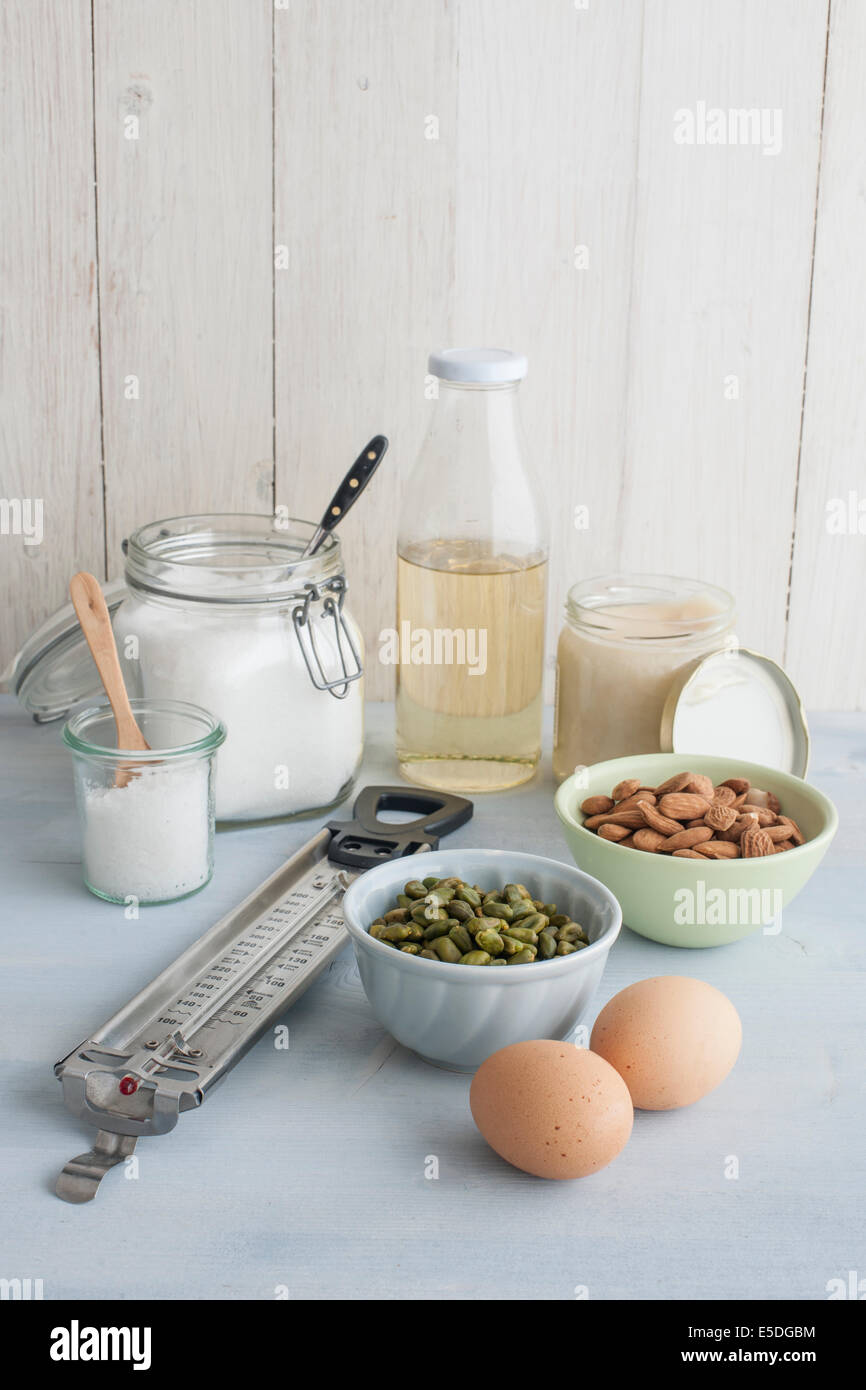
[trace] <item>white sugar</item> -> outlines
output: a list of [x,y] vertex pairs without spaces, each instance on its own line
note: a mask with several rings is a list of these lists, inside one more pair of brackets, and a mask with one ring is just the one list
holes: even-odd
[[156,765],[145,768],[124,786],[98,786],[86,782],[83,795],[84,842],[84,874],[89,885],[99,893],[123,902],[132,897],[141,903],[167,901],[195,890],[206,882],[210,874],[209,761],[200,759],[174,765]]

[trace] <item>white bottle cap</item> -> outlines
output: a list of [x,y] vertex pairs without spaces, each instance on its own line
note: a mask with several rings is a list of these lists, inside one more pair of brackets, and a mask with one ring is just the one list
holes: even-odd
[[528,373],[528,360],[525,355],[498,348],[448,348],[431,353],[428,360],[428,372],[443,380],[465,383],[486,384],[502,384],[522,380]]

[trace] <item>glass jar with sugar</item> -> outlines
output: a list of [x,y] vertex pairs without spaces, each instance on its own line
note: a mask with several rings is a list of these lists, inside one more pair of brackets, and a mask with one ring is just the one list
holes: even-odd
[[114,629],[128,687],[139,697],[188,700],[213,711],[228,729],[216,774],[216,818],[222,823],[259,821],[324,811],[351,790],[363,748],[362,638],[345,604],[347,586],[338,538],[330,536],[312,558],[303,553],[316,528],[309,522],[244,514],[183,517],[150,524],[136,531],[124,545],[126,592],[114,616]]
[[553,768],[559,782],[579,768],[617,757],[660,751],[660,731],[666,699],[677,675],[706,653],[725,647],[733,634],[735,614],[734,599],[724,590],[693,580],[653,575],[612,574],[578,583],[568,592],[564,624],[558,644]]
[[77,808],[82,835],[82,863],[85,885],[97,896],[114,903],[150,905],[169,903],[189,896],[208,884],[213,870],[214,809],[214,765],[217,751],[225,741],[225,727],[206,710],[181,702],[132,700],[133,713],[149,747],[144,750],[117,750],[115,717],[108,703],[78,711],[66,724],[62,738],[72,754]]

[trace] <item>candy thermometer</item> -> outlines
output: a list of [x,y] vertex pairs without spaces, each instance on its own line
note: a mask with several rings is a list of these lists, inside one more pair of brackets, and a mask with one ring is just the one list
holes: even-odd
[[[55,1065],[68,1109],[98,1129],[92,1149],[68,1161],[56,1184],[57,1195],[72,1204],[92,1200],[106,1172],[132,1154],[138,1138],[170,1132],[181,1113],[197,1108],[243,1056],[314,981],[349,940],[341,913],[342,896],[352,881],[375,864],[437,848],[439,838],[467,822],[473,812],[472,802],[456,796],[399,787],[366,787],[356,800],[351,822],[331,822],[95,1032]],[[379,819],[386,812],[417,813],[413,820],[396,822]]]

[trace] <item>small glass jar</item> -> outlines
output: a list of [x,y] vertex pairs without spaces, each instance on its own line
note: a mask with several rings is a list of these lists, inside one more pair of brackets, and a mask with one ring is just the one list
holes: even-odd
[[219,823],[254,822],[321,813],[344,798],[351,789],[363,751],[362,637],[345,604],[347,585],[338,539],[332,534],[312,557],[304,557],[305,548],[317,529],[312,523],[288,518],[240,514],[192,516],[152,523],[136,531],[125,544],[127,593],[114,617],[114,629],[128,690],[146,698],[177,698],[209,708],[226,725],[227,739],[216,772],[216,816]]
[[204,887],[212,877],[214,825],[214,765],[217,751],[227,737],[224,726],[204,709],[183,702],[131,700],[132,710],[150,749],[130,751],[117,749],[115,720],[109,704],[84,709],[68,720],[62,737],[72,753],[77,807],[83,843],[82,861],[85,886],[97,896],[114,903],[152,905],[184,899]]
[[734,631],[735,605],[727,591],[696,581],[665,576],[614,574],[577,583],[568,593],[564,623],[558,646],[553,768],[557,780],[563,780],[578,768],[619,757],[660,751],[660,733],[664,704],[677,674],[706,653],[725,647]]

